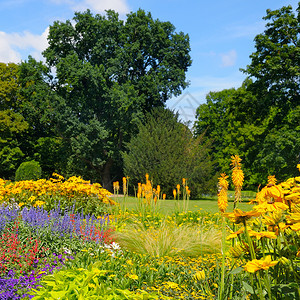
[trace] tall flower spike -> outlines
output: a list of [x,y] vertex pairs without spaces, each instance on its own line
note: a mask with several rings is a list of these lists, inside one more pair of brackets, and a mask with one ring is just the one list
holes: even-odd
[[276,185],[277,179],[276,181],[275,175],[271,175],[269,176],[268,177],[268,185]]
[[224,173],[222,173],[220,179],[219,177],[219,182],[220,190],[218,194],[218,204],[219,210],[223,213],[224,213],[228,205],[227,191],[228,189],[228,182],[227,180],[228,176]]
[[235,209],[237,204],[241,198],[241,189],[243,184],[244,178],[243,170],[242,172],[240,161],[241,163],[241,158],[237,155],[233,156],[231,156],[232,161],[231,166],[232,164],[232,180],[235,187],[235,194],[234,207]]

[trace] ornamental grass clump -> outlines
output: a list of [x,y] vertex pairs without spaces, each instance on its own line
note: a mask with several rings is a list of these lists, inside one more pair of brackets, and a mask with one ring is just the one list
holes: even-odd
[[[222,269],[223,273],[228,275],[225,283],[225,277],[219,292],[219,299],[226,297],[232,297],[233,293],[233,286],[251,299],[265,299],[266,295],[270,299],[300,299],[300,271],[300,177],[290,178],[284,182],[277,184],[275,176],[269,176],[267,185],[258,192],[255,199],[250,202],[256,204],[251,211],[245,212],[236,208],[231,213],[227,213],[222,209],[220,209],[224,217],[228,218],[231,230],[226,239],[232,243],[226,254],[232,261],[232,265],[233,271]],[[239,192],[242,186],[235,181],[234,184],[236,188],[236,199],[240,200]],[[240,171],[234,176],[242,182],[243,177]],[[241,161],[235,157],[235,161]],[[227,290],[225,286],[231,286]],[[227,282],[231,284],[228,285],[224,284]]]
[[122,232],[116,232],[115,239],[124,249],[138,253],[147,254],[154,256],[170,256],[181,255],[193,257],[205,253],[214,253],[220,251],[221,232],[213,226],[199,226],[184,224],[178,226],[172,222],[162,221],[159,226],[156,227],[152,226],[147,228],[141,223],[137,223],[127,226]]

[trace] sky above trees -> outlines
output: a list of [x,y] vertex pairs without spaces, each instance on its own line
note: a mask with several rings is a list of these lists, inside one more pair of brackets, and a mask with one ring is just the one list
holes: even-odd
[[228,88],[240,86],[245,77],[239,70],[250,63],[249,55],[254,51],[254,37],[265,30],[265,22],[261,18],[266,15],[266,9],[277,9],[285,5],[291,5],[296,8],[298,1],[294,0],[250,0],[243,1],[237,0],[222,1],[224,0],[207,1],[189,0],[185,1],[179,0],[154,0],[150,1],[126,0],[1,0],[0,5],[0,62],[13,62],[17,63],[31,55],[38,60],[43,59],[41,53],[47,46],[48,27],[56,20],[64,21],[73,17],[75,11],[84,11],[89,8],[94,13],[102,13],[107,9],[112,9],[120,13],[121,18],[126,19],[126,14],[141,8],[152,13],[153,18],[163,21],[169,21],[176,27],[176,31],[182,31],[190,35],[191,55],[193,62],[187,74],[190,85],[181,96],[172,99],[167,102],[167,106],[178,110],[183,120],[194,120],[194,113],[199,104],[204,103],[206,94],[210,91],[218,91]]

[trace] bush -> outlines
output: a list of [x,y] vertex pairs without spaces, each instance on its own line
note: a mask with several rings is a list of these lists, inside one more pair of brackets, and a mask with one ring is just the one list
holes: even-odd
[[129,177],[131,182],[135,187],[139,183],[146,173],[148,173],[153,185],[160,185],[162,192],[167,194],[168,197],[172,197],[174,187],[182,181],[182,178],[187,178],[192,192],[196,191],[199,195],[191,194],[193,199],[197,198],[203,193],[207,192],[216,186],[216,182],[212,182],[213,174],[213,165],[208,155],[209,144],[203,142],[203,137],[194,138],[191,130],[179,120],[179,115],[168,109],[160,107],[152,110],[152,112],[146,115],[144,123],[141,122],[138,126],[138,132],[127,144],[127,152],[123,152],[124,170],[125,175]]
[[32,161],[25,162],[21,163],[21,164],[18,168],[15,175],[15,181],[30,180],[37,180],[41,178],[42,170],[39,163],[36,161],[32,160]]

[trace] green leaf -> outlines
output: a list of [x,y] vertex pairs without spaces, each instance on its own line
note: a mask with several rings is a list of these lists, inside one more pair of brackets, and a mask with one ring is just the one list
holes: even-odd
[[53,298],[54,299],[64,299],[62,298],[66,295],[67,291],[62,291],[54,292],[56,291],[51,291],[50,294]]
[[254,294],[254,290],[253,289],[249,284],[244,281],[242,281],[242,284],[243,286],[247,293],[248,291],[249,293]]
[[232,275],[241,273],[243,270],[243,268],[242,267],[238,267],[234,269],[228,274],[232,274]]

